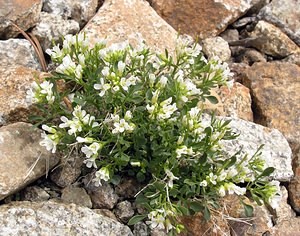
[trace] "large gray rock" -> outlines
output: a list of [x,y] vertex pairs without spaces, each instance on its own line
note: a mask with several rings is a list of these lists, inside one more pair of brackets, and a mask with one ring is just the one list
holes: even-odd
[[38,22],[42,5],[42,0],[28,0],[24,1],[16,0],[0,0],[0,38],[5,39],[17,36],[20,32],[10,22],[10,21],[18,25],[21,29],[25,31],[34,26]]
[[79,23],[82,27],[85,23],[89,22],[88,21],[96,12],[98,4],[98,0],[43,0],[43,11],[50,13],[52,13],[55,15],[60,16],[64,19],[72,19]]
[[67,204],[51,202],[34,203],[32,202],[15,202],[10,204],[0,206],[0,218],[2,219],[0,223],[0,235],[14,236],[21,235],[49,235],[58,236],[83,235],[112,236],[131,236],[133,235],[131,231],[128,227],[101,215],[96,213],[89,209],[72,204]]
[[149,5],[145,0],[106,0],[103,5],[92,19],[88,22],[83,31],[85,32],[91,43],[93,45],[101,38],[107,38],[107,43],[119,43],[128,40],[131,44],[135,45],[141,40],[140,35],[146,41],[147,45],[154,50],[164,52],[165,48],[170,52],[174,51],[176,43],[178,37],[178,33],[160,17],[157,14]]
[[275,172],[271,175],[275,180],[284,181],[290,181],[293,176],[292,163],[292,153],[288,143],[284,136],[276,129],[269,128],[250,122],[235,118],[228,118],[231,120],[230,125],[233,130],[240,134],[236,140],[230,140],[222,141],[224,148],[228,153],[233,154],[237,152],[241,147],[243,148],[242,153],[252,155],[256,152],[258,147],[263,144],[264,144],[262,151],[262,156],[266,163],[266,167],[275,167]]
[[40,21],[32,31],[32,32],[38,39],[44,51],[49,48],[52,48],[52,43],[53,41],[57,43],[61,41],[61,37],[68,34],[76,34],[80,29],[79,25],[76,21],[72,20],[63,19],[61,16],[44,12],[42,12],[41,15],[41,19]]
[[279,27],[292,39],[300,46],[300,0],[285,0],[284,2],[281,0],[272,0],[270,4],[266,5],[259,13],[258,17],[267,21]]
[[208,58],[209,59],[214,58],[212,57],[217,57],[222,61],[227,61],[230,59],[231,55],[231,53],[228,42],[223,39],[224,38],[218,37],[213,37],[211,38],[207,38],[202,41],[203,45],[203,51]]
[[17,65],[26,67],[37,70],[41,70],[42,69],[39,63],[39,61],[33,47],[30,43],[30,42],[24,39],[11,39],[7,40],[0,40],[0,65],[6,67],[17,66]]
[[32,125],[20,122],[9,125],[0,128],[0,200],[13,193],[23,188],[40,177],[46,174],[47,171],[55,166],[59,161],[57,157],[52,155],[43,147],[39,145],[41,138],[41,131],[38,129],[34,129]]

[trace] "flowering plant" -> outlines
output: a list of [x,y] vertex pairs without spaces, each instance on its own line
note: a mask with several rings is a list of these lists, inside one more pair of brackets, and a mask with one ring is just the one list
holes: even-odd
[[[67,151],[74,147],[78,148],[85,157],[84,163],[88,167],[97,169],[93,182],[97,187],[106,181],[117,185],[123,176],[133,176],[145,186],[137,195],[136,202],[146,210],[145,214],[134,216],[128,223],[132,224],[145,219],[150,228],[161,228],[170,234],[179,233],[184,227],[178,221],[179,216],[192,214],[201,211],[206,219],[210,219],[210,209],[218,207],[219,199],[227,194],[236,194],[242,197],[248,192],[257,203],[274,203],[274,197],[278,190],[278,185],[269,182],[265,179],[273,172],[273,168],[264,169],[264,162],[260,157],[259,149],[252,157],[243,156],[238,152],[232,156],[225,152],[221,144],[222,140],[236,139],[237,135],[232,132],[227,121],[220,120],[213,116],[205,115],[201,108],[201,103],[207,100],[215,102],[215,98],[210,95],[210,89],[225,84],[231,75],[226,63],[222,63],[215,59],[207,61],[201,53],[201,47],[197,44],[192,44],[184,38],[179,38],[174,57],[166,51],[162,54],[152,53],[142,40],[136,47],[123,43],[106,46],[105,41],[100,41],[92,48],[88,48],[88,41],[83,34],[65,36],[62,48],[58,45],[46,51],[58,66],[55,73],[40,84],[34,83],[27,96],[28,101],[34,102],[46,114],[42,117],[35,117],[42,125],[44,131],[42,145],[54,153],[57,148]],[[251,215],[251,207],[243,202],[247,211]],[[66,84],[63,90],[60,83]]]

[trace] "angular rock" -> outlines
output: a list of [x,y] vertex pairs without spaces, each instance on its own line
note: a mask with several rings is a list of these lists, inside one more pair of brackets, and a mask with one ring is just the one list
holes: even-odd
[[128,201],[123,201],[118,203],[115,210],[114,211],[116,215],[123,223],[127,223],[132,216],[134,215],[134,211],[130,202]]
[[50,13],[52,13],[57,16],[61,16],[64,19],[72,19],[79,23],[81,27],[85,24],[93,17],[96,12],[98,5],[98,0],[44,0],[43,9],[43,11]]
[[300,0],[286,0],[283,5],[281,0],[272,0],[270,4],[266,5],[259,13],[258,17],[267,21],[275,25],[280,28],[295,42],[300,46],[300,9],[299,4],[300,6]]
[[118,220],[114,213],[111,211],[107,209],[94,209],[92,210],[96,213],[104,216],[114,220],[117,221],[118,221]]
[[105,182],[100,186],[99,187],[95,186],[93,182],[89,181],[86,181],[85,187],[88,193],[91,198],[93,204],[93,208],[113,209],[116,204],[117,204],[118,200],[118,196],[111,185]]
[[275,172],[271,175],[275,180],[284,181],[289,181],[293,177],[292,162],[292,153],[288,143],[284,136],[277,130],[273,128],[267,128],[258,124],[234,118],[224,118],[231,120],[230,125],[233,131],[234,131],[240,135],[234,140],[224,140],[220,142],[224,145],[224,150],[232,155],[238,150],[243,147],[242,154],[249,154],[249,156],[253,155],[257,150],[260,145],[264,144],[261,157],[265,160],[266,167],[275,167]]
[[249,33],[249,36],[253,38],[258,38],[260,39],[259,43],[257,43],[253,46],[262,52],[271,56],[279,58],[285,57],[289,55],[294,53],[299,52],[300,48],[285,34],[278,28],[275,26],[265,21],[259,21],[256,25],[253,31]]
[[39,145],[41,138],[41,132],[39,129],[35,129],[29,124],[20,122],[9,125],[0,128],[0,200],[13,193],[23,188],[40,177],[46,174],[47,170],[47,166],[51,169],[59,162],[58,158],[50,153],[43,147]]
[[240,118],[249,121],[253,121],[253,114],[251,108],[251,98],[249,89],[236,81],[231,88],[224,86],[216,90],[213,90],[211,94],[217,98],[219,103],[213,104],[209,102],[205,102],[204,107],[205,111],[211,112],[215,112],[216,115],[225,116],[236,118]]
[[108,235],[113,236],[118,236],[122,235],[127,236],[134,236],[128,227],[101,215],[95,213],[90,209],[78,206],[74,204],[69,204],[50,202],[35,203],[33,202],[15,202],[10,204],[0,206],[0,218],[3,219],[0,224],[0,235],[24,235],[24,232],[30,232],[30,235],[95,235],[104,236]]
[[28,122],[28,117],[33,110],[33,109],[30,105],[26,100],[26,91],[30,88],[31,84],[39,74],[40,72],[21,66],[13,67],[1,66],[0,67],[0,126],[8,123],[20,121]]
[[81,173],[81,168],[83,164],[83,159],[77,156],[71,156],[66,159],[67,160],[62,160],[62,162],[58,167],[54,169],[50,176],[51,180],[57,185],[61,187],[66,187],[74,183],[80,175]]
[[253,98],[254,107],[256,115],[255,119],[258,123],[271,128],[275,128],[282,132],[289,142],[292,148],[300,144],[300,96],[300,69],[297,65],[289,63],[262,63],[256,63],[247,70],[245,71],[245,75],[243,79],[244,84],[249,87]]
[[228,29],[226,30],[220,34],[220,38],[221,36],[225,41],[229,42],[231,41],[235,41],[239,40],[239,34],[238,30],[234,29]]
[[144,223],[142,222],[140,222],[134,225],[133,235],[134,234],[136,236],[148,236],[149,234],[148,226]]
[[134,198],[135,195],[140,191],[142,187],[141,185],[136,179],[132,178],[123,178],[121,182],[121,183],[118,184],[115,189],[117,194],[121,197],[126,198]]
[[300,235],[300,218],[298,217],[294,217],[296,218],[287,219],[279,224],[275,226],[274,231],[273,231],[275,236],[287,235],[292,236],[296,236]]
[[0,40],[0,65],[5,67],[22,66],[37,70],[41,70],[41,65],[40,67],[39,61],[33,47],[30,43],[30,42],[24,39],[11,39],[7,40]]
[[258,51],[252,48],[247,48],[241,55],[236,58],[237,63],[238,62],[242,62],[247,64],[251,66],[253,64],[256,62],[267,62],[267,61],[264,55]]
[[64,202],[69,203],[73,203],[77,205],[89,208],[92,208],[92,203],[90,197],[87,193],[85,189],[83,188],[71,186],[69,186],[63,189],[61,198]]
[[298,213],[300,213],[300,145],[297,147],[293,147],[293,170],[295,174],[295,176],[289,184],[288,188],[289,192],[289,197],[290,203],[295,211]]
[[222,61],[227,61],[229,60],[231,56],[231,52],[228,44],[223,38],[219,37],[213,37],[211,38],[207,38],[202,41],[203,45],[203,51],[206,56],[210,59],[216,56],[217,57]]
[[37,23],[39,19],[39,15],[42,7],[42,0],[28,0],[24,1],[18,0],[12,0],[8,1],[4,0],[0,0],[0,39],[6,39],[17,36],[20,32],[9,22],[11,21],[17,25],[25,31],[32,27]]
[[300,66],[300,52],[293,54],[283,59],[282,61],[292,63],[297,65]]
[[210,37],[214,37],[226,29],[226,27],[240,17],[253,6],[254,1],[240,0],[196,0],[192,1],[180,0],[175,1],[171,0],[151,0],[151,4],[158,14],[177,30],[183,33],[203,39]]
[[30,201],[39,202],[48,200],[50,197],[50,196],[45,190],[38,186],[28,186],[30,187],[26,187],[21,193],[21,199],[24,201]]
[[49,48],[52,48],[52,42],[60,43],[61,45],[61,37],[68,34],[76,34],[80,29],[79,25],[76,21],[72,20],[66,20],[61,17],[61,16],[44,12],[42,12],[41,15],[41,20],[37,23],[36,27],[32,30],[32,32],[37,38],[41,44],[42,47],[44,51]]
[[178,33],[174,29],[158,16],[156,12],[152,9],[146,1],[140,0],[106,0],[103,5],[92,19],[88,22],[83,31],[85,32],[90,41],[91,45],[93,45],[101,38],[107,38],[107,43],[115,43],[122,42],[127,40],[134,45],[138,43],[140,39],[140,35],[146,41],[147,45],[154,50],[164,52],[165,48],[167,48],[169,52],[173,52],[175,48]]

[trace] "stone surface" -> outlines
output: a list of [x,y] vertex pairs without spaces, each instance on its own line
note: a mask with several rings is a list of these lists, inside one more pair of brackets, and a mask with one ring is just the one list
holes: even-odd
[[11,21],[17,25],[25,31],[34,26],[38,22],[40,13],[42,6],[42,0],[0,0],[0,39],[5,39],[17,36],[20,32],[9,22]]
[[111,211],[107,209],[94,209],[92,210],[96,213],[104,216],[114,220],[117,221],[118,221],[118,220],[114,213]]
[[300,46],[300,9],[299,4],[300,6],[300,1],[298,0],[285,0],[283,5],[281,0],[272,0],[270,4],[266,5],[259,13],[258,17],[276,25],[276,26],[281,28],[284,32]]
[[62,160],[60,165],[56,168],[53,171],[50,175],[51,180],[56,184],[61,187],[66,187],[74,183],[80,175],[81,173],[81,168],[83,164],[83,159],[77,156],[72,156],[71,154],[71,156],[67,158]]
[[254,107],[256,115],[256,121],[261,124],[268,127],[277,129],[281,131],[290,143],[291,147],[299,145],[300,135],[300,93],[299,95],[300,87],[300,69],[297,65],[289,63],[279,63],[256,63],[247,70],[243,81],[246,86],[250,88],[253,99]]
[[0,128],[0,200],[9,195],[23,188],[40,177],[46,174],[48,165],[50,169],[58,163],[58,158],[50,153],[43,147],[39,145],[41,138],[41,131],[38,129],[34,129],[30,124],[20,122],[9,125]]
[[[223,86],[217,90],[213,90],[211,94],[217,98],[219,103],[213,104],[208,101],[204,103],[204,108],[206,112],[215,112],[216,115],[225,116],[244,119],[244,120],[253,121],[253,114],[251,108],[251,98],[249,89],[241,84],[236,81],[231,88],[226,87],[228,86]],[[199,104],[200,108],[203,105]]]
[[249,33],[249,36],[253,38],[260,38],[260,42],[253,45],[256,48],[262,52],[269,55],[279,58],[285,57],[289,55],[300,51],[299,47],[285,34],[278,28],[275,26],[265,21],[259,21],[252,32]]
[[219,37],[213,37],[211,38],[207,38],[202,41],[203,46],[203,51],[206,56],[210,59],[214,57],[218,57],[221,61],[227,61],[229,60],[231,56],[231,52],[228,44],[223,38]]
[[156,12],[152,9],[146,1],[140,0],[106,0],[95,16],[90,20],[83,30],[90,40],[91,45],[95,44],[100,38],[107,38],[107,43],[115,43],[127,40],[132,44],[136,44],[140,39],[139,34],[153,50],[164,52],[166,47],[170,53],[174,51],[177,37],[177,33],[174,29],[158,16]]
[[289,192],[289,199],[292,206],[294,210],[298,213],[300,213],[300,146],[296,147],[295,148],[296,144],[293,148],[293,170],[295,174],[295,176],[289,184],[288,188]]
[[0,65],[5,67],[22,66],[37,70],[41,70],[41,65],[40,67],[39,61],[33,47],[30,43],[30,42],[24,39],[11,39],[7,40],[0,40]]
[[3,219],[0,224],[0,235],[59,235],[63,236],[72,235],[76,235],[121,236],[119,235],[127,236],[131,236],[133,235],[129,228],[108,218],[95,213],[90,209],[78,206],[74,204],[67,204],[51,202],[34,203],[28,202],[15,202],[10,204],[0,206],[0,218]]
[[123,223],[127,223],[132,216],[134,215],[134,211],[130,202],[126,200],[126,201],[119,202],[116,207],[114,211],[116,215]]
[[87,193],[85,189],[83,188],[71,186],[67,186],[69,187],[64,188],[62,192],[61,198],[64,202],[69,203],[73,203],[77,205],[89,208],[92,208],[92,203],[90,197]]
[[50,197],[50,196],[45,190],[38,186],[28,186],[30,187],[26,187],[22,192],[21,190],[21,199],[24,201],[30,201],[39,202],[48,200]]
[[300,52],[290,55],[282,60],[282,61],[292,63],[297,65],[300,66]]
[[300,235],[300,219],[299,217],[295,217],[288,220],[286,220],[277,225],[274,229],[274,234],[272,235],[278,236],[285,235],[292,236],[296,236]]
[[234,29],[228,29],[226,30],[220,34],[220,38],[221,37],[226,41],[228,42],[235,41],[239,40],[239,34],[238,30]]
[[238,62],[242,62],[247,64],[251,66],[253,64],[256,62],[265,62],[267,61],[264,55],[258,51],[252,48],[246,48],[243,53],[236,58],[237,63]]
[[32,82],[39,76],[40,72],[21,66],[12,67],[2,66],[1,64],[0,69],[0,126],[6,124],[14,122],[21,121],[28,122],[28,117],[34,109],[30,105],[26,100],[26,92],[30,87]]
[[50,13],[52,13],[55,15],[60,16],[64,19],[72,19],[79,23],[81,27],[82,26],[87,23],[89,19],[93,17],[96,12],[98,5],[98,0],[43,0],[43,11]]
[[266,167],[275,167],[276,170],[274,172],[271,176],[276,180],[283,181],[289,181],[293,177],[292,164],[292,153],[288,143],[284,136],[276,129],[269,128],[250,122],[239,119],[234,118],[230,118],[230,126],[236,133],[241,134],[234,140],[224,140],[220,142],[224,145],[224,149],[229,153],[233,155],[238,150],[243,147],[242,154],[249,154],[249,156],[253,155],[257,149],[260,145],[264,144],[262,151],[262,157],[265,161]]
[[115,191],[116,189],[116,194],[123,198],[134,198],[135,195],[140,191],[142,187],[141,185],[136,179],[132,178],[123,178],[121,182],[117,185],[116,186]]
[[134,236],[148,236],[149,234],[148,226],[144,223],[142,222],[140,222],[134,225],[134,227],[133,232]]
[[243,15],[246,11],[252,7],[254,1],[240,0],[179,0],[175,1],[171,0],[151,0],[151,4],[158,14],[177,30],[182,33],[188,34],[203,39],[210,37],[214,37],[226,29],[227,26]]
[[95,186],[93,182],[89,180],[87,180],[85,186],[86,189],[88,193],[91,198],[93,204],[93,208],[113,209],[114,207],[117,203],[119,198],[115,191],[111,185],[105,182],[100,186],[99,187]]
[[79,25],[76,21],[72,20],[66,20],[61,17],[61,16],[44,12],[42,12],[41,15],[41,20],[37,23],[36,27],[32,30],[32,33],[36,36],[40,43],[44,51],[49,48],[52,48],[52,42],[60,43],[61,45],[61,37],[68,34],[76,34],[80,29]]

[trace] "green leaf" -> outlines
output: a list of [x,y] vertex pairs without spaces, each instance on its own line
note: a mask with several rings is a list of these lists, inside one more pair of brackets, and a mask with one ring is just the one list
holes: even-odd
[[195,212],[199,212],[203,210],[203,205],[201,203],[197,202],[191,202],[190,205],[190,209],[191,209]]
[[141,221],[147,217],[147,215],[136,215],[134,216],[129,220],[127,224],[129,225],[133,225]]
[[260,176],[261,177],[265,176],[269,176],[274,172],[275,168],[273,167],[269,167],[267,168],[266,168]]
[[214,96],[207,96],[206,99],[210,101],[209,102],[213,104],[217,104],[219,102],[217,98]]
[[118,185],[120,183],[121,179],[122,178],[118,175],[114,175],[110,180],[111,183],[115,185]]
[[252,217],[253,215],[254,208],[250,205],[243,202],[242,203],[244,206],[245,215],[248,217]]
[[143,182],[144,181],[146,177],[145,176],[142,172],[138,172],[136,176],[138,181],[141,182]]
[[204,215],[204,219],[207,221],[209,221],[211,217],[210,211],[209,210],[207,206],[205,206],[204,209],[203,213]]

